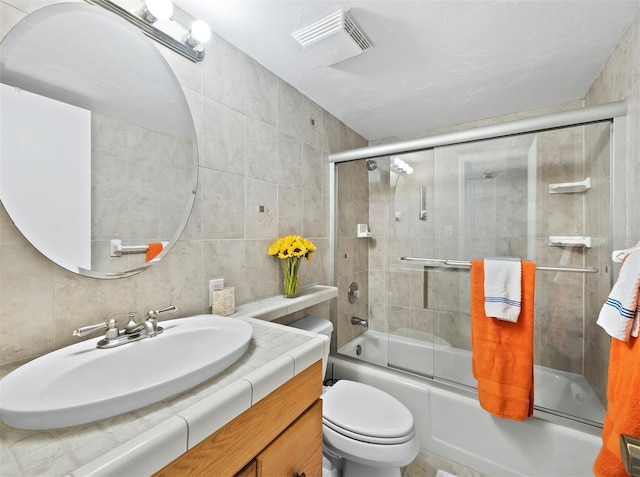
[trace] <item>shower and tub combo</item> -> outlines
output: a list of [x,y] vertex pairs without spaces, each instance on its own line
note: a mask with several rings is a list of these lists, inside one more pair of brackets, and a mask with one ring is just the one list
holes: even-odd
[[[334,311],[336,330],[329,370],[335,378],[357,379],[393,394],[413,411],[423,450],[437,453],[492,475],[588,475],[600,445],[600,433],[606,406],[608,336],[595,322],[619,269],[611,259],[612,250],[623,247],[634,238],[625,236],[624,185],[624,103],[614,103],[447,134],[332,154],[332,238],[335,254],[333,274],[340,293]],[[534,337],[534,417],[522,423],[493,417],[479,407],[471,368],[469,259],[513,256],[536,262]],[[356,235],[356,224],[367,224],[370,233],[365,237]],[[359,285],[358,300],[348,300],[348,289]]]

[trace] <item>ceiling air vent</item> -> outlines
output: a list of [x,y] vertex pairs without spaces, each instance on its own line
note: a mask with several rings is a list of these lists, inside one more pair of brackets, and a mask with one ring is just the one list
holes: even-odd
[[344,10],[339,10],[309,25],[294,32],[293,37],[311,54],[321,63],[326,66],[332,65],[359,55],[372,48],[370,42]]

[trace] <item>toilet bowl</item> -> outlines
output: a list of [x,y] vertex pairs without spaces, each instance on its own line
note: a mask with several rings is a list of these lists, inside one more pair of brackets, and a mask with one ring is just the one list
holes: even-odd
[[[324,470],[325,475],[334,475],[336,471],[346,477],[360,476],[365,477],[399,477],[401,473],[400,468],[412,462],[419,452],[419,441],[415,432],[413,415],[399,400],[377,388],[350,380],[339,380],[332,386],[326,387],[321,398],[323,402],[323,438],[325,462],[330,461],[335,468],[329,471],[325,465]],[[319,316],[310,316],[294,323],[290,326],[330,336],[333,329],[331,322]],[[323,374],[326,370],[327,355],[323,360]]]

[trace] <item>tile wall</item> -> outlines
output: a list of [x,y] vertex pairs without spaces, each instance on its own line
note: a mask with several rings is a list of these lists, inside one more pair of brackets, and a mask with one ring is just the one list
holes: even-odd
[[[338,290],[337,311],[337,332],[335,337],[337,349],[365,331],[365,328],[351,324],[351,317],[355,316],[364,319],[368,319],[368,307],[369,293],[368,254],[370,238],[357,238],[357,224],[369,224],[369,199],[368,176],[375,172],[369,172],[363,159],[351,162],[340,164],[337,171],[337,228],[336,273]],[[354,303],[349,302],[348,290],[352,283],[356,283],[360,295]]]
[[[33,248],[13,225],[5,210],[0,208],[0,364],[20,362],[73,343],[72,329],[132,311],[142,315],[146,310],[173,304],[180,308],[175,317],[209,312],[207,291],[209,278],[225,277],[225,285],[234,285],[238,304],[278,294],[282,289],[280,267],[276,260],[266,254],[269,244],[279,236],[294,233],[306,236],[319,247],[311,262],[302,263],[301,285],[330,284],[329,225],[329,169],[327,158],[328,153],[366,146],[367,141],[302,94],[220,37],[214,34],[207,46],[205,61],[195,64],[159,45],[159,50],[177,75],[190,105],[199,140],[200,162],[196,201],[188,223],[178,242],[162,260],[146,271],[128,278],[104,280],[81,277],[58,267]],[[3,0],[0,4],[0,37],[30,12],[56,1],[45,0]],[[257,205],[264,205],[266,213],[256,212]]]

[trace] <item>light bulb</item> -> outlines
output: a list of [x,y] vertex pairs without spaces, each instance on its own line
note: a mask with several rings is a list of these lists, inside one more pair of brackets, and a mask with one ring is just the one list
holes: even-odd
[[190,36],[193,41],[197,43],[204,43],[208,41],[211,37],[211,31],[208,25],[203,20],[197,20],[192,23],[191,27]]
[[171,0],[145,0],[146,13],[145,15],[147,19],[151,21],[164,20],[168,19],[172,16],[173,12],[173,5]]

